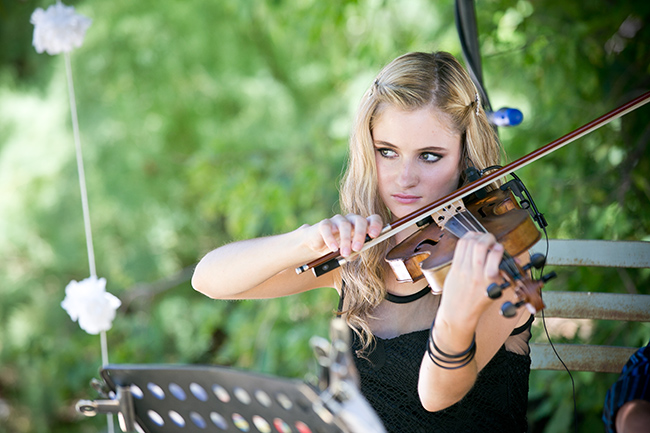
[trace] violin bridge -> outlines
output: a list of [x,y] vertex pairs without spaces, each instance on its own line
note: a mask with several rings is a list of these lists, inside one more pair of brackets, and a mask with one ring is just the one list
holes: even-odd
[[436,212],[431,215],[432,218],[439,227],[444,228],[445,224],[454,216],[466,210],[463,200],[458,200],[448,204],[443,208]]

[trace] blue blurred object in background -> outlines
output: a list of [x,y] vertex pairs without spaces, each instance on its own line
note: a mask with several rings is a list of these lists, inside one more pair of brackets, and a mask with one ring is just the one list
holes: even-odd
[[487,112],[489,122],[497,126],[515,126],[520,124],[523,119],[523,115],[521,111],[517,109],[513,108],[504,107],[495,112]]

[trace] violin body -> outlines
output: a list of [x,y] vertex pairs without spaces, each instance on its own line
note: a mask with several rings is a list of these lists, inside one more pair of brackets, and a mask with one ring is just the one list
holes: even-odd
[[[458,221],[452,222],[446,217],[444,225],[432,222],[410,236],[391,250],[385,257],[399,282],[417,281],[425,277],[435,292],[440,292],[452,261],[458,237],[444,227],[449,224],[458,224]],[[511,256],[516,257],[528,250],[540,239],[541,235],[527,211],[521,208],[510,190],[494,189],[483,198],[474,200],[465,204],[466,212],[470,212],[485,230],[493,234],[499,242],[503,244],[506,252]],[[470,226],[466,231],[473,230]]]

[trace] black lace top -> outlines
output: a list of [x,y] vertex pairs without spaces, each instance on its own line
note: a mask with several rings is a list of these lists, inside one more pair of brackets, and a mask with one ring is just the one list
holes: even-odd
[[[389,432],[399,433],[440,432],[500,432],[527,432],[526,415],[530,358],[526,350],[524,355],[508,351],[505,344],[479,374],[473,388],[462,400],[446,409],[436,412],[428,412],[421,405],[417,390],[419,370],[422,358],[426,350],[429,330],[422,330],[387,339],[376,338],[376,344],[366,359],[355,356],[355,362],[361,376],[361,391],[375,410]],[[524,338],[526,347],[530,334],[532,319],[522,327],[515,329],[509,340],[515,336],[519,339]],[[353,355],[361,347],[356,335],[353,341]]]

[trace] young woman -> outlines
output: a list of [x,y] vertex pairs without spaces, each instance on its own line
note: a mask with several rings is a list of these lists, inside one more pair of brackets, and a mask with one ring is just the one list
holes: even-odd
[[[353,353],[361,376],[362,390],[390,432],[480,431],[517,432],[527,431],[526,410],[530,362],[528,345],[532,316],[523,309],[513,318],[502,317],[499,310],[503,300],[515,301],[512,291],[506,291],[498,303],[486,297],[486,288],[493,282],[502,282],[498,267],[504,250],[491,234],[470,232],[458,241],[450,269],[440,295],[433,295],[425,279],[412,283],[398,283],[384,259],[387,251],[415,230],[409,229],[365,251],[340,268],[316,278],[312,273],[296,274],[295,268],[336,250],[345,258],[362,248],[366,236],[377,237],[384,226],[456,190],[464,181],[464,171],[470,164],[480,169],[500,163],[501,148],[481,106],[476,89],[465,70],[452,55],[443,52],[406,54],[394,60],[380,72],[361,100],[350,142],[349,164],[340,189],[342,214],[280,235],[230,243],[207,254],[198,264],[192,282],[195,289],[211,297],[222,299],[244,299],[280,297],[322,287],[335,287],[341,295],[340,312],[355,334]],[[250,271],[249,263],[256,263],[255,273]]]

